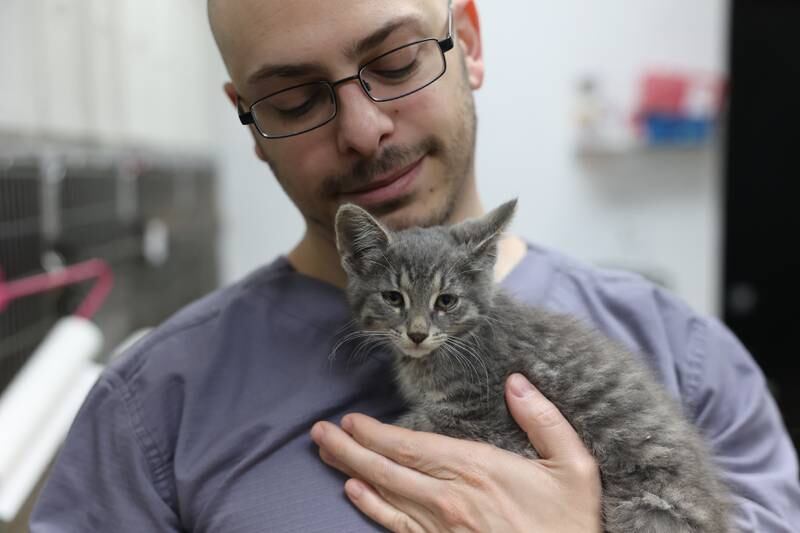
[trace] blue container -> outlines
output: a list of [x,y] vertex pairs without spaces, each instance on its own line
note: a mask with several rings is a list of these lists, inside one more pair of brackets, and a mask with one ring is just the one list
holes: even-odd
[[654,113],[646,115],[644,119],[644,130],[647,143],[653,145],[688,145],[692,146],[703,144],[709,141],[713,132],[713,119],[705,117],[697,118],[675,115]]

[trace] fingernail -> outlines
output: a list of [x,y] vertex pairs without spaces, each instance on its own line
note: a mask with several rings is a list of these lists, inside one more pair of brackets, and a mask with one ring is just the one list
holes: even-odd
[[342,429],[343,429],[349,433],[352,430],[353,424],[352,420],[350,416],[345,416],[341,421],[341,425]]
[[345,489],[352,498],[356,498],[360,497],[363,492],[363,486],[359,482],[354,479],[350,479],[345,485]]
[[327,463],[329,463],[333,462],[333,458],[324,448],[320,448],[319,453],[321,459]]
[[319,442],[322,437],[324,433],[324,427],[319,422],[312,427],[311,433],[311,437],[315,442]]
[[533,392],[533,388],[526,378],[519,374],[515,374],[510,377],[509,381],[509,385],[513,394],[518,397],[523,398]]

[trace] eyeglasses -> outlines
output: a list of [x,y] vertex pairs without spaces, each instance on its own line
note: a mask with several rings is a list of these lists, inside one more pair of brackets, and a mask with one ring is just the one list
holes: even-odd
[[314,130],[332,121],[337,116],[338,104],[335,88],[342,84],[357,80],[368,97],[375,102],[385,102],[405,97],[417,92],[432,84],[445,74],[447,66],[445,54],[454,47],[452,9],[448,12],[448,36],[441,40],[434,38],[421,40],[396,48],[369,61],[361,66],[357,74],[334,82],[320,81],[297,85],[271,94],[256,100],[245,113],[239,98],[237,105],[240,120],[243,125],[253,124],[262,136],[269,139],[287,138]]

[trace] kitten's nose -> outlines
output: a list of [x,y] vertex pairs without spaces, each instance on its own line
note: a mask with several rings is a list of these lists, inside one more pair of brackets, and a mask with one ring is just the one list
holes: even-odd
[[408,333],[409,338],[415,343],[419,345],[420,344],[428,337],[428,333],[416,332],[412,333]]

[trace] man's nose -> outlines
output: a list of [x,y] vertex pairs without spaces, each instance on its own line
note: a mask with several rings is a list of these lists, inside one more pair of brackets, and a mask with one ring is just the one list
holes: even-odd
[[357,80],[337,87],[338,115],[336,119],[338,148],[342,153],[355,152],[360,156],[365,158],[372,157],[378,154],[383,140],[394,131],[394,122],[390,116],[385,113],[380,104],[373,101],[365,94]]

